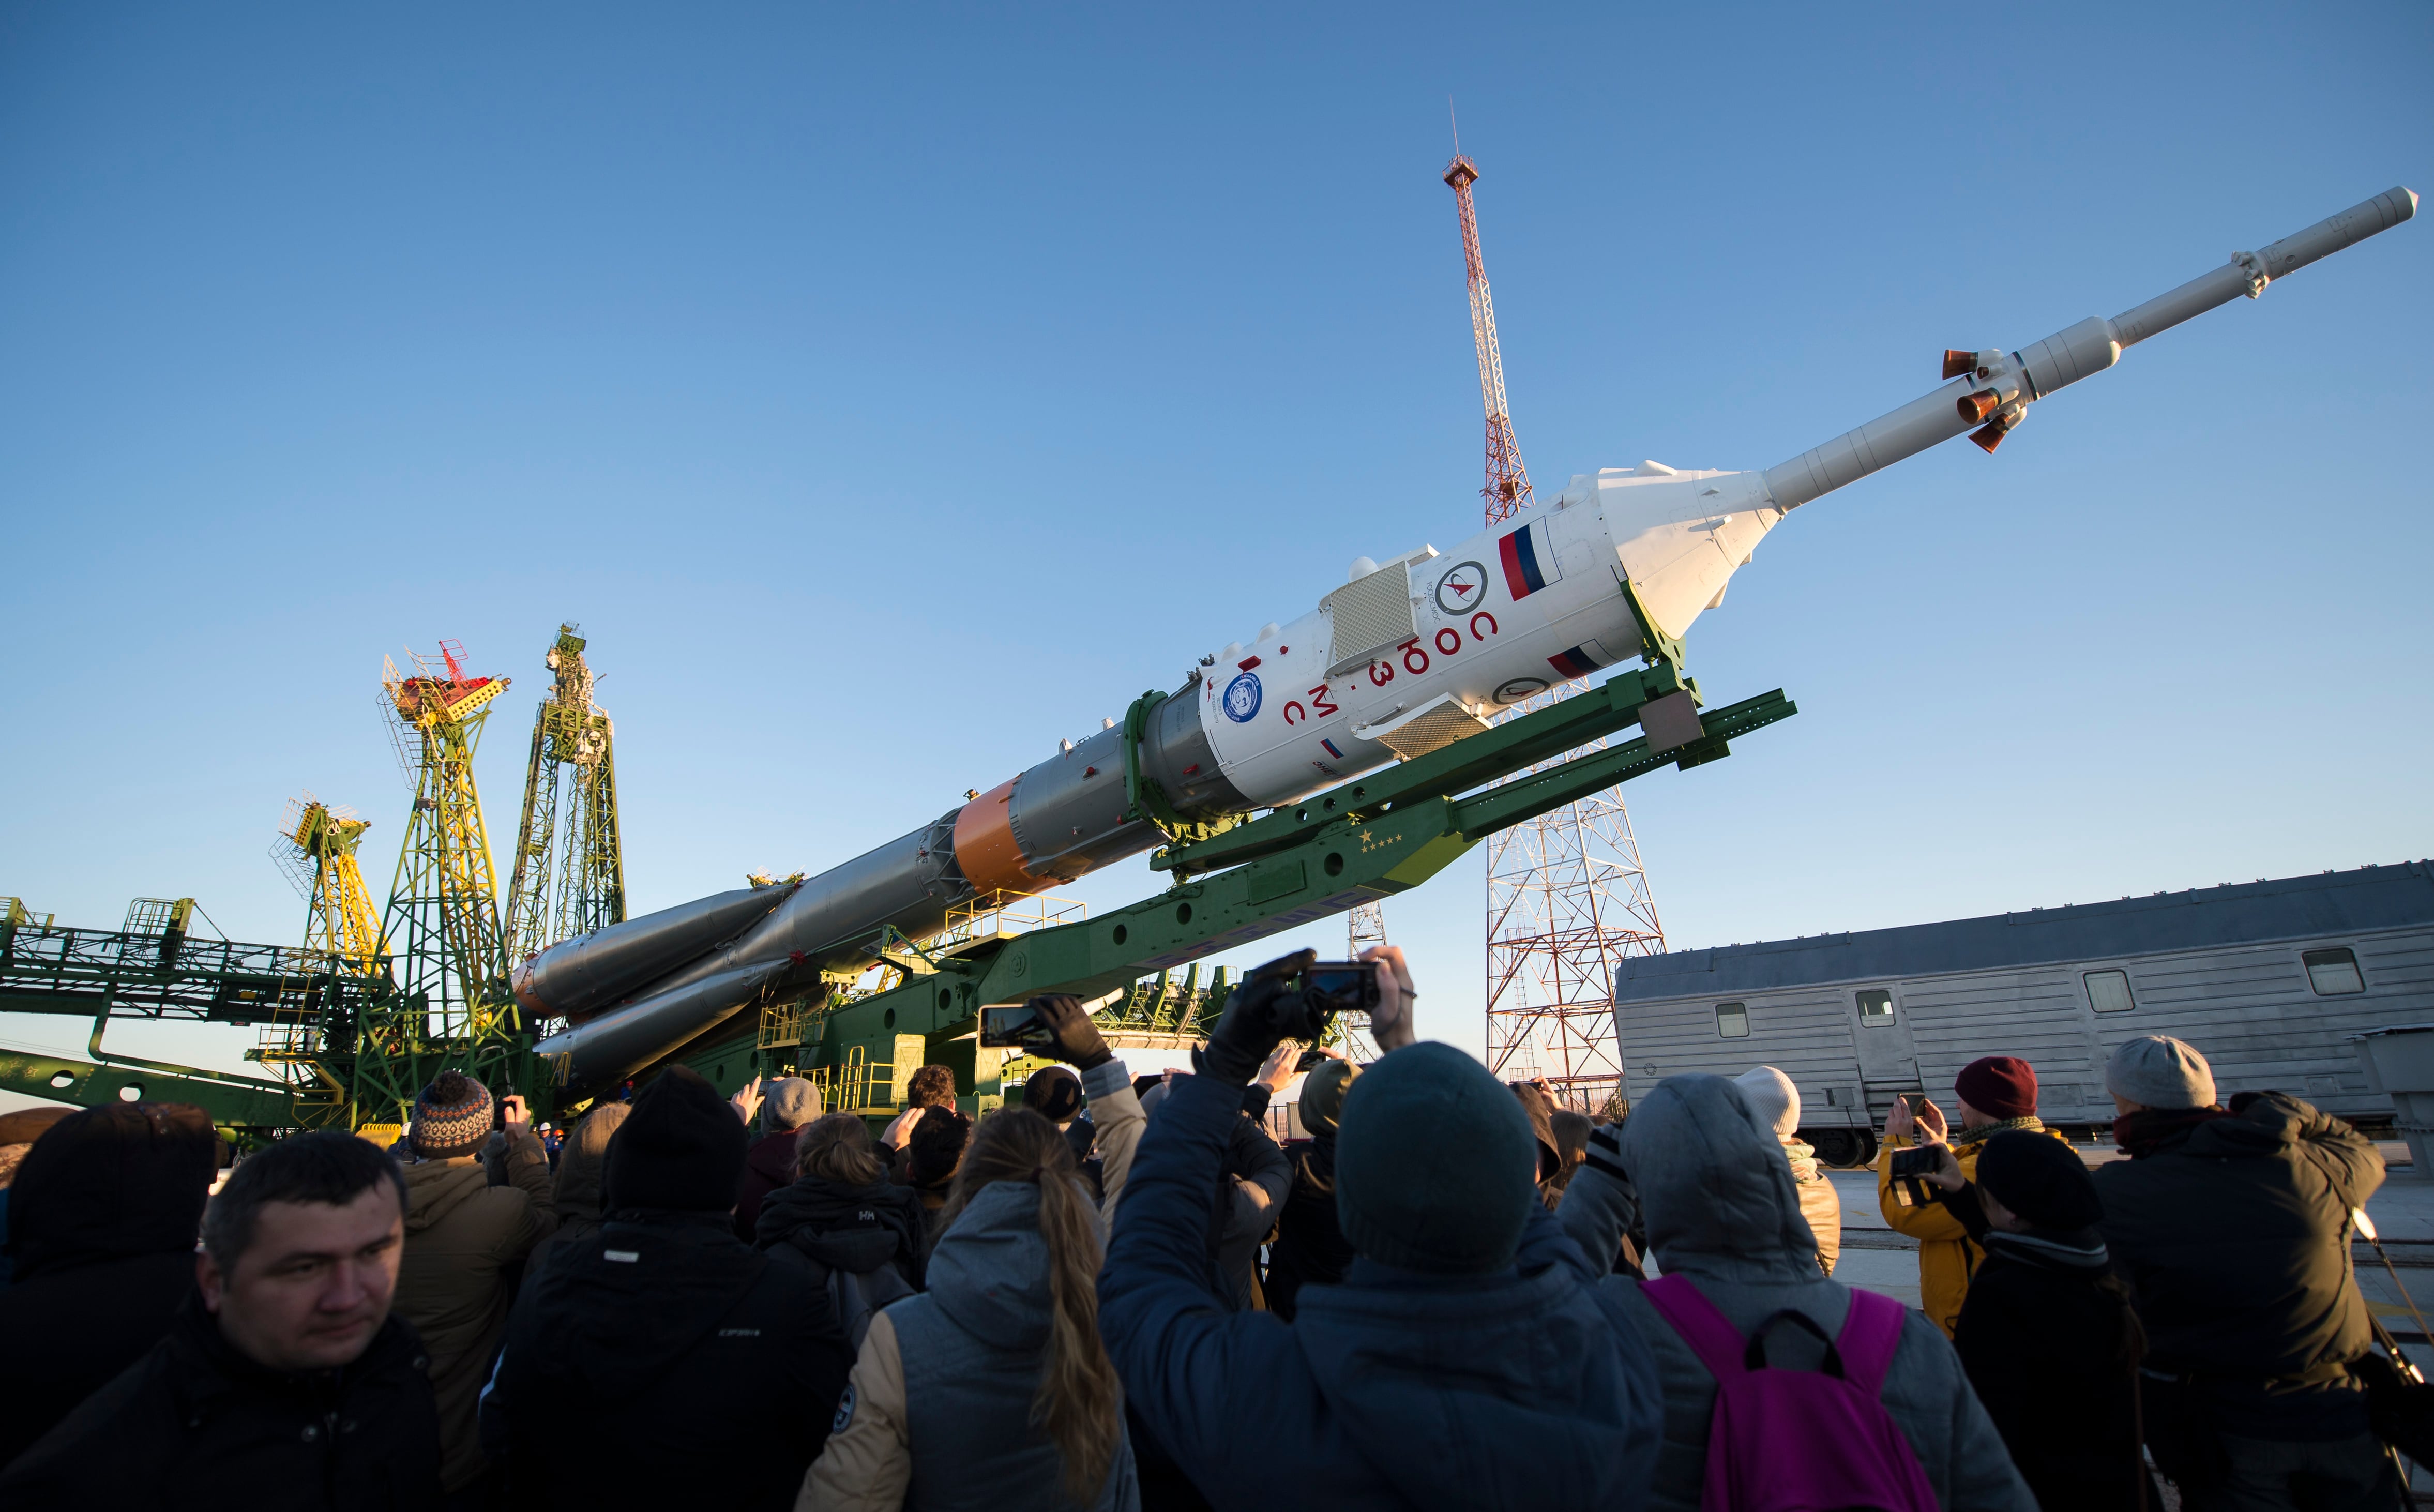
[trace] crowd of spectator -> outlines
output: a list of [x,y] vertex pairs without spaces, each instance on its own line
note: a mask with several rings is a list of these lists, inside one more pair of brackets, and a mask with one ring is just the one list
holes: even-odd
[[[1409,967],[1382,948],[1370,1064],[1311,1052],[1299,954],[1255,971],[1232,995],[1191,1072],[1134,1077],[1075,999],[1034,1000],[1048,1040],[1014,1105],[971,1116],[947,1066],[923,1067],[883,1133],[798,1076],[755,1079],[728,1097],[677,1064],[560,1129],[537,1128],[522,1100],[451,1070],[422,1089],[394,1149],[336,1130],[296,1133],[236,1160],[199,1109],[148,1103],[0,1115],[0,1507],[581,1509],[700,1500],[743,1509],[1649,1508],[1866,1507],[1993,1512],[2145,1510],[2339,1512],[2408,1505],[2391,1401],[2422,1387],[2372,1316],[2350,1264],[2350,1233],[2384,1173],[2374,1144],[2347,1124],[2278,1091],[2219,1093],[2196,1048],[2157,1036],[2120,1044],[2107,1067],[2120,1159],[2098,1163],[2039,1121],[2035,1071],[2008,1055],[1975,1059],[1956,1078],[1957,1126],[1928,1097],[1898,1098],[1887,1115],[1875,1176],[1884,1222],[1917,1245],[1919,1310],[1837,1280],[1843,1215],[1782,1071],[1668,1077],[1630,1110],[1569,1108],[1545,1082],[1500,1083],[1466,1053],[1414,1040]],[[1270,1136],[1268,1109],[1299,1077],[1288,1142]]]

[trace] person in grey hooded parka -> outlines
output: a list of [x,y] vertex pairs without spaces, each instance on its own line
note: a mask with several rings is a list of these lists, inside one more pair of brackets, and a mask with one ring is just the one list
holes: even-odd
[[[1745,1337],[1769,1316],[1787,1309],[1805,1314],[1830,1336],[1840,1332],[1852,1289],[1824,1277],[1783,1147],[1738,1086],[1723,1077],[1687,1074],[1663,1080],[1622,1126],[1595,1132],[1586,1165],[1573,1177],[1557,1216],[1592,1262],[1614,1255],[1637,1204],[1643,1211],[1655,1270],[1687,1278]],[[1883,1405],[1910,1441],[1945,1512],[2038,1512],[2035,1502],[1941,1332],[1915,1311],[1909,1314],[1882,1392]],[[1701,1505],[1716,1382],[1689,1348],[1631,1282],[1608,1280],[1655,1358],[1664,1403],[1663,1435],[1647,1505],[1693,1512]],[[1777,1367],[1818,1368],[1823,1348],[1804,1331],[1780,1327],[1768,1335],[1769,1360]]]

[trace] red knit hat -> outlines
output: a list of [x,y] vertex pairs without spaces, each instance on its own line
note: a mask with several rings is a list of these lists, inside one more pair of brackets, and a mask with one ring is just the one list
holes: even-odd
[[2008,1119],[2027,1116],[2035,1113],[2038,1094],[2035,1072],[2028,1062],[2015,1057],[2000,1056],[1980,1058],[1964,1067],[1956,1077],[1954,1091],[1965,1104],[1995,1119]]

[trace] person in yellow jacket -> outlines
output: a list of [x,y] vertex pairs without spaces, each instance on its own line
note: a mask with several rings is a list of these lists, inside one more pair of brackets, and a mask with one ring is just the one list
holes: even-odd
[[1889,1113],[1876,1167],[1881,1213],[1893,1229],[1918,1240],[1922,1306],[1927,1316],[1950,1336],[1982,1252],[1961,1215],[1938,1198],[1938,1187],[1919,1182],[1925,1200],[1913,1205],[1901,1202],[1890,1167],[1895,1151],[1911,1146],[1918,1129],[1950,1144],[1964,1180],[1973,1180],[1982,1140],[2006,1130],[2047,1131],[2035,1113],[2038,1088],[2033,1069],[2022,1058],[2001,1056],[1980,1058],[1962,1069],[1953,1087],[1961,1110],[1961,1130],[1953,1134],[1934,1103],[1921,1097],[1915,1116],[1906,1100],[1897,1100]]

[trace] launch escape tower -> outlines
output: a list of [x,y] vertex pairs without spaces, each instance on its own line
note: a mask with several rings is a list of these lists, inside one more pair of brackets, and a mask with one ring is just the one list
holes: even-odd
[[397,965],[399,989],[408,1005],[399,1024],[402,1040],[379,1059],[403,1079],[384,1089],[358,1089],[360,1106],[411,1104],[425,1054],[439,1054],[499,1091],[508,1091],[493,1069],[517,1053],[518,1010],[506,984],[507,963],[500,925],[494,868],[471,764],[490,704],[509,686],[509,679],[468,677],[459,644],[442,641],[439,668],[412,652],[410,675],[385,660],[383,705],[403,765],[416,786],[414,802],[385,918],[385,933]]
[[554,944],[624,920],[627,915],[613,761],[613,722],[592,700],[595,678],[582,655],[587,644],[574,624],[564,624],[544,660],[556,681],[537,712],[505,923],[507,960],[523,961]]
[[[1664,936],[1619,785],[1554,809],[1486,837],[1486,1049],[1490,1071],[1511,1079],[1543,1075],[1568,1105],[1585,1111],[1619,1111],[1622,1102],[1621,1057],[1611,1000],[1614,968],[1626,955],[1662,954]],[[1492,526],[1533,507],[1534,497],[1509,414],[1489,285],[1483,267],[1471,185],[1481,177],[1474,162],[1458,152],[1442,175],[1457,198],[1485,422],[1485,521]],[[1541,710],[1585,688],[1577,679],[1558,685],[1508,710],[1507,718]],[[1558,762],[1606,747],[1603,738],[1509,779],[1520,782]]]

